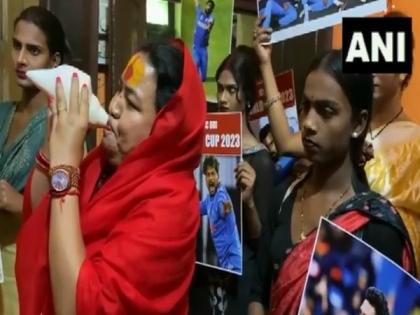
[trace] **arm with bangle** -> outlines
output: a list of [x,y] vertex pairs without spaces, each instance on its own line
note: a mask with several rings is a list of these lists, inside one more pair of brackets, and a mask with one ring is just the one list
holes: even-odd
[[32,172],[32,176],[30,178],[30,193],[31,209],[34,210],[39,204],[42,199],[49,191],[50,186],[49,179],[49,171],[50,165],[48,149],[48,144],[44,144],[41,148],[37,154],[35,158],[36,166]]
[[300,132],[295,134],[290,132],[286,115],[277,86],[271,62],[271,45],[265,43],[270,41],[272,30],[261,28],[258,23],[256,26],[254,42],[254,47],[260,60],[260,68],[264,85],[267,100],[264,106],[270,121],[271,130],[276,147],[278,151],[279,155],[288,154],[301,157],[305,156]]
[[[51,110],[49,110],[47,125],[47,132],[44,143],[38,152],[35,158],[35,167],[32,172],[32,176],[30,178],[30,193],[31,209],[34,210],[38,206],[42,199],[50,190],[50,177],[49,173],[50,167],[49,140],[48,142],[49,134],[49,129],[51,125]],[[52,107],[51,100],[49,101],[49,106]],[[84,148],[84,156],[86,153],[86,148]]]
[[76,287],[80,269],[85,257],[85,250],[80,223],[78,186],[80,177],[79,166],[83,156],[83,144],[88,124],[88,89],[85,85],[80,92],[81,96],[79,102],[79,81],[77,75],[73,75],[70,100],[68,110],[66,110],[65,99],[61,80],[57,78],[56,91],[57,102],[51,106],[52,116],[52,121],[49,139],[50,169],[49,167],[51,200],[50,209],[49,250],[49,267],[54,308],[57,315],[76,314]]

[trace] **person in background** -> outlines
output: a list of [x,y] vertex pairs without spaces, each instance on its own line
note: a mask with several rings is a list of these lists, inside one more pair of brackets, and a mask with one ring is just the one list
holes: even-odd
[[[417,270],[420,271],[420,171],[420,126],[406,115],[402,101],[402,95],[410,80],[412,74],[374,74],[373,75],[374,86],[372,119],[366,140],[373,145],[374,158],[367,163],[365,169],[371,189],[385,196],[396,207],[408,230],[416,253]],[[408,17],[401,12],[391,11],[384,18],[401,17]]]
[[[401,216],[410,236],[415,252],[417,270],[420,270],[420,171],[420,126],[414,122],[405,114],[402,102],[402,94],[410,79],[411,74],[373,74],[373,81],[374,85],[373,96],[372,118],[368,130],[368,134],[365,141],[373,147],[373,159],[366,163],[365,170],[368,182],[371,189],[387,198],[394,205]],[[283,106],[271,106],[267,111],[275,144],[280,155],[286,154],[301,157],[306,156],[300,133],[295,134],[289,131],[284,112]],[[403,17],[406,16],[399,12],[391,12],[384,18]],[[277,95],[277,88],[273,85],[269,99]],[[265,29],[266,36],[270,36],[271,30]],[[272,60],[268,60],[269,65]]]
[[18,101],[8,101],[0,103],[0,260],[0,265],[3,265],[4,282],[0,284],[0,310],[3,314],[12,315],[19,314],[15,275],[16,238],[21,224],[21,216],[23,204],[23,190],[30,172],[35,163],[35,157],[43,143],[46,132],[47,104],[47,96],[35,87],[31,81],[26,77],[26,71],[38,69],[55,67],[63,63],[69,52],[64,31],[60,22],[51,12],[41,6],[35,6],[24,9],[15,20],[11,54],[16,75],[16,82],[22,91],[22,98]]
[[281,183],[281,182],[289,173],[293,168],[296,159],[292,157],[286,156],[279,156],[276,148],[274,142],[270,128],[270,124],[266,124],[259,132],[259,139],[267,148],[275,165],[276,171],[274,182],[275,187],[276,186]]
[[[372,111],[373,93],[373,83],[372,76],[368,74],[348,74],[342,72],[342,53],[338,49],[326,53],[313,61],[306,76],[300,112],[301,131],[293,142],[287,138],[281,143],[289,149],[283,152],[290,152],[294,149],[301,150],[312,163],[309,169],[299,177],[292,176],[272,195],[273,203],[269,224],[265,225],[260,240],[258,255],[258,272],[254,282],[249,310],[249,315],[262,315],[270,306],[270,314],[276,315],[297,314],[303,291],[320,218],[325,217],[366,242],[412,274],[416,275],[412,245],[405,227],[400,217],[388,200],[370,190],[364,170],[364,166],[360,161]],[[271,65],[271,46],[266,44],[270,39],[270,31],[259,27],[259,20],[255,32],[254,47],[260,59],[260,66],[267,98],[265,109],[270,112],[269,117],[272,128],[275,121],[277,129],[273,129],[273,136],[277,132],[290,133]],[[278,116],[271,115],[274,108],[278,109]]]
[[192,51],[195,64],[200,75],[201,81],[205,82],[207,77],[208,55],[208,49],[210,34],[215,22],[214,15],[213,17],[212,13],[215,7],[215,2],[212,0],[207,0],[206,5],[204,10],[201,9],[199,2],[199,0],[195,0],[196,20],[194,35],[193,49]]
[[[256,101],[256,84],[259,77],[258,59],[254,50],[250,47],[241,45],[235,48],[230,55],[226,56],[216,72],[218,108],[219,112],[242,112],[242,132],[243,162],[238,165],[235,171],[238,186],[242,193],[243,241],[243,269],[240,277],[219,271],[198,268],[194,285],[191,290],[191,302],[195,310],[192,315],[200,314],[227,315],[246,314],[248,305],[252,281],[256,268],[256,257],[262,226],[266,223],[266,219],[270,206],[270,200],[266,197],[272,193],[274,186],[274,176],[275,170],[269,152],[253,133],[249,121],[249,115]],[[202,305],[210,300],[211,311],[206,314]]]

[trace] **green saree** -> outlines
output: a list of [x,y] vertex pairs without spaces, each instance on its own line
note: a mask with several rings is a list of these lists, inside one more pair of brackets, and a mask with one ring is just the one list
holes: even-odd
[[[6,143],[10,128],[15,112],[16,106],[11,102],[0,103],[0,180],[5,180],[19,192],[23,192],[24,187],[29,174],[35,163],[35,156],[42,144],[44,139],[46,125],[47,109],[45,108],[39,111],[30,121],[22,132],[17,137],[13,142],[6,147]],[[0,245],[1,257],[3,265],[4,283],[0,283],[0,314],[15,315],[19,314],[17,293],[14,269],[16,250],[15,242],[20,225],[20,218],[0,209]]]

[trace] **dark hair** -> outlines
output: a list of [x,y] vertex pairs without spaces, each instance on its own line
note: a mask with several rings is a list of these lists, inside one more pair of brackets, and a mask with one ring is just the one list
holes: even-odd
[[271,128],[269,123],[267,124],[262,128],[261,129],[259,132],[259,138],[262,143],[264,140],[271,131]]
[[366,292],[365,294],[365,298],[372,306],[374,308],[377,315],[389,315],[388,304],[387,306],[387,301],[384,294],[381,291],[374,287],[369,287]]
[[[342,64],[342,54],[341,50],[333,50],[326,53],[319,58],[313,61],[309,69],[309,73],[318,70],[324,71],[332,77],[340,86],[348,100],[352,110],[353,117],[356,117],[362,110],[366,110],[368,114],[367,121],[367,126],[369,125],[371,117],[373,98],[373,78],[371,74],[343,73]],[[351,160],[355,171],[357,182],[353,182],[355,190],[364,189],[368,187],[368,183],[364,169],[359,163],[362,152],[364,142],[368,131],[368,127],[366,127],[360,135],[356,138],[351,138],[350,149]],[[359,186],[361,183],[364,187]]]
[[67,43],[65,33],[61,24],[57,17],[52,13],[48,10],[40,6],[31,6],[22,11],[19,16],[15,19],[14,24],[15,29],[19,21],[25,21],[33,24],[37,26],[44,34],[46,38],[49,51],[51,55],[59,52],[60,58],[60,64],[63,64],[70,56],[70,50]]
[[215,169],[218,174],[219,172],[219,163],[217,159],[213,156],[208,156],[204,159],[203,166],[203,171],[204,175],[206,173],[208,168],[211,167]]
[[209,4],[210,3],[212,7],[212,11],[215,7],[215,2],[212,0],[207,0],[206,3]]
[[[245,113],[248,115],[256,101],[256,86],[257,80],[260,76],[259,63],[255,50],[250,47],[241,44],[240,46],[236,47],[234,51],[223,60],[216,72],[216,79],[217,81],[223,71],[227,70],[231,72],[235,81],[243,95],[245,102]],[[239,101],[238,94],[236,99]]]
[[150,62],[156,72],[157,76],[156,105],[156,110],[158,111],[164,107],[164,106],[180,87],[183,77],[183,53],[175,41],[163,41],[159,42],[151,42],[144,45],[139,48],[138,50],[147,54]]
[[[411,18],[411,17],[400,11],[394,10],[396,11],[391,11],[385,14],[384,17],[387,18],[393,18],[397,17],[402,18],[400,17],[407,18]],[[404,89],[407,87],[412,76],[412,73],[407,73],[407,74],[402,83],[402,89]],[[414,32],[412,32],[412,49],[411,53],[412,61],[414,61],[414,53],[415,43]]]

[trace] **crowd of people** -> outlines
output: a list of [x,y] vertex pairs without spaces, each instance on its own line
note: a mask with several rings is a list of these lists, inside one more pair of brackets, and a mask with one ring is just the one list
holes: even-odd
[[[197,24],[208,26],[199,45],[197,37],[192,55],[181,39],[144,44],[131,58],[121,76],[121,87],[106,107],[110,118],[101,143],[85,155],[84,142],[88,128],[89,86],[79,87],[79,78],[73,74],[70,100],[65,99],[61,77],[57,77],[55,98],[49,98],[26,77],[26,71],[54,67],[68,61],[69,51],[65,34],[57,16],[40,6],[26,8],[15,20],[11,54],[16,72],[16,82],[22,90],[22,100],[0,103],[0,247],[4,278],[0,286],[0,314],[186,314],[193,308],[211,308],[212,314],[297,314],[320,218],[326,217],[361,239],[416,277],[420,266],[420,176],[417,169],[420,164],[420,127],[405,114],[400,97],[410,80],[410,74],[351,74],[343,72],[341,50],[332,50],[314,59],[306,75],[301,103],[298,107],[300,131],[294,134],[289,128],[272,67],[271,29],[264,27],[261,18],[256,23],[252,47],[238,46],[221,63],[216,73],[218,111],[242,113],[242,159],[235,169],[236,182],[242,193],[243,223],[243,242],[242,251],[229,195],[218,181],[218,160],[208,158],[204,167],[210,197],[200,203],[193,172],[199,165],[202,151],[206,113],[206,100],[202,83],[206,77],[206,45],[213,21],[210,17],[215,2],[209,0],[204,13],[197,9]],[[219,262],[228,269],[241,271],[241,276],[195,266],[196,242],[200,214],[209,216],[215,226],[222,220],[230,220],[229,240],[213,237]],[[256,99],[256,84],[261,78],[266,94],[265,108],[270,124],[260,135],[254,135],[248,118]],[[376,292],[366,287],[366,302]],[[205,275],[202,282],[193,281],[199,272]],[[199,291],[204,292],[201,299],[192,296]]]

